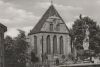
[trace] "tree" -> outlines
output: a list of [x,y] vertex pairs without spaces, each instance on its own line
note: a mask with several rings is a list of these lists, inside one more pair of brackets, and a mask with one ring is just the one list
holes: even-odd
[[28,55],[26,54],[28,53],[26,53],[29,46],[27,42],[26,41],[26,36],[24,31],[20,30],[17,31],[19,31],[19,35],[17,37],[13,38],[9,37],[11,36],[6,36],[5,41],[4,48],[5,46],[5,63],[6,67],[25,67],[26,65],[26,61],[28,60],[26,60]]
[[[99,35],[100,35],[100,29],[99,26],[96,24],[96,22],[91,19],[89,17],[83,17],[80,15],[80,18],[75,21],[74,22],[73,26],[72,25],[71,36],[72,36],[72,41],[75,41],[74,44],[76,46],[77,49],[84,49],[82,48],[83,41],[85,37],[85,28],[84,25],[85,25],[85,22],[89,26],[89,32],[90,32],[90,35],[89,35],[89,44],[91,45],[89,47],[92,50],[98,51],[96,49],[97,47],[100,46],[100,36]],[[99,37],[98,36],[99,36]]]
[[13,39],[9,36],[5,36],[7,37],[3,40],[5,40],[4,45],[4,51],[5,63],[5,67],[14,67],[15,59],[15,58],[14,51],[15,53],[14,48],[14,43]]
[[14,39],[15,41],[14,40],[15,47],[15,51],[16,55],[15,55],[18,65],[18,67],[25,67],[26,63],[27,59],[26,61],[27,57],[27,53],[26,53],[29,46],[27,42],[26,41],[26,36],[24,31],[20,30],[18,30],[20,34]]

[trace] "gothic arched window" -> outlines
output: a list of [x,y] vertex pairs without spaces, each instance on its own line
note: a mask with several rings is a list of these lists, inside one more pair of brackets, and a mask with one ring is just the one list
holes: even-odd
[[59,40],[60,44],[59,46],[60,50],[60,54],[63,54],[63,46],[64,48],[63,43],[63,37],[61,36]]
[[53,24],[50,24],[50,31],[53,31]]
[[57,37],[55,35],[53,38],[53,54],[57,54]]
[[37,53],[37,36],[34,36],[34,52]]
[[47,39],[46,43],[47,41],[47,54],[50,54],[51,52],[51,46],[50,35],[48,35],[46,41]]

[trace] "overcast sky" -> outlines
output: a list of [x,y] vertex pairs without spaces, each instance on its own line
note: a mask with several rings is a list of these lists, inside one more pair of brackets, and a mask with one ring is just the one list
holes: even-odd
[[[28,33],[34,26],[39,20],[41,17],[43,15],[50,5],[50,0],[0,0],[0,22],[8,27],[8,31],[7,31],[6,35],[9,35],[13,37],[17,36],[18,33],[17,29],[20,29],[24,30]],[[100,0],[53,0],[53,3],[55,7],[59,13],[66,23],[69,28],[71,27],[71,26],[75,20],[76,19],[77,19],[80,14],[83,14],[85,16],[89,16],[96,21],[97,21],[98,25],[100,21]]]

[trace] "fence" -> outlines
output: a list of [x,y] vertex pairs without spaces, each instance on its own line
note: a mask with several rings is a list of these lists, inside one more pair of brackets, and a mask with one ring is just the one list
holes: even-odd
[[38,63],[33,63],[35,64],[31,64],[31,67],[50,67],[50,64]]
[[[32,63],[27,67],[54,67],[58,64],[55,63],[57,62],[53,60],[48,61],[47,59],[47,61],[36,63]],[[60,61],[59,60],[59,62],[60,62]]]

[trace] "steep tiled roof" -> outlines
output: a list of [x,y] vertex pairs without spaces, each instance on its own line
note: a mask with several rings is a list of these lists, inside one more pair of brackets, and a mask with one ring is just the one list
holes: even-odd
[[5,33],[7,31],[7,27],[5,26],[1,23],[0,22],[0,26],[4,31]]
[[[54,16],[54,15],[62,19],[61,19],[65,23],[53,5],[51,5],[48,10],[46,11],[46,13],[42,16],[42,18],[39,20],[39,22],[36,24],[35,27],[30,31],[29,35],[36,33],[41,32],[41,29],[47,18],[51,16]],[[66,27],[67,27],[67,26]],[[67,29],[68,29],[68,28]]]

